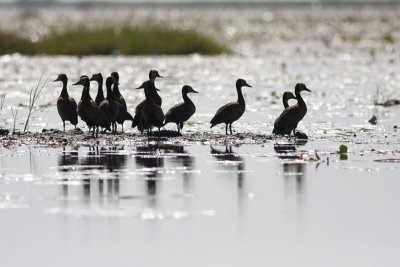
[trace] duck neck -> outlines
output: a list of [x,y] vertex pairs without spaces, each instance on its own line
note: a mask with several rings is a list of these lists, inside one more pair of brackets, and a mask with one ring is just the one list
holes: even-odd
[[184,101],[184,103],[193,105],[193,103],[189,97],[188,98],[188,93],[186,92],[187,93],[182,92],[182,97]]
[[121,96],[121,92],[120,94],[118,83],[115,83],[113,88],[113,92],[114,96],[118,97]]
[[107,100],[113,100],[114,98],[114,96],[112,90],[111,85],[109,86],[107,86]]
[[91,97],[89,91],[89,85],[85,85],[82,92],[81,100],[86,100],[90,101],[91,99]]
[[283,105],[285,109],[288,108],[289,104],[288,106],[288,98],[287,100],[285,93],[282,98]]
[[245,105],[245,101],[242,93],[242,88],[239,86],[237,86],[238,102],[240,104]]
[[99,78],[98,82],[98,86],[97,97],[95,98],[100,98],[98,97],[104,98],[103,87],[103,79],[101,78]]
[[306,105],[300,93],[300,91],[296,91],[295,93],[298,103],[299,106],[306,106]]
[[63,82],[63,86],[60,97],[69,97],[69,95],[67,89],[67,82]]

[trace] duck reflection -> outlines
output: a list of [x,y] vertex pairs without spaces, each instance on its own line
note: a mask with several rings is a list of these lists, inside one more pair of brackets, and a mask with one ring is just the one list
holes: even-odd
[[210,145],[211,153],[211,155],[217,159],[217,161],[221,162],[223,167],[227,169],[236,169],[237,178],[237,182],[238,194],[240,202],[242,202],[243,198],[244,186],[245,177],[244,174],[245,164],[243,158],[232,151],[232,145],[226,145],[224,150],[215,149],[214,147]]
[[274,144],[274,149],[277,155],[277,157],[284,160],[283,165],[282,163],[283,169],[283,176],[285,180],[285,186],[289,191],[289,187],[291,188],[293,184],[293,181],[295,181],[295,186],[297,194],[303,194],[303,184],[304,184],[306,169],[305,171],[306,166],[303,161],[303,155],[297,151],[297,147],[307,144],[304,141],[300,143],[292,143]]
[[182,167],[183,183],[183,191],[184,193],[188,193],[192,192],[192,177],[193,173],[190,171],[194,169],[194,157],[190,155],[190,153],[185,150],[184,146],[176,145],[169,145],[164,147],[166,153],[169,155],[173,156],[171,160],[171,163],[178,166],[178,167]]
[[159,145],[150,145],[146,146],[140,146],[136,147],[136,151],[135,159],[137,168],[142,168],[145,173],[146,177],[146,191],[149,198],[150,203],[149,203],[152,207],[156,206],[157,201],[156,200],[157,189],[159,176],[161,174],[159,170],[160,168],[164,167],[164,158],[159,155],[160,149]]
[[[58,163],[59,169],[62,173],[66,173],[70,171],[71,171],[71,169],[78,165],[79,161],[78,156],[78,148],[76,147],[72,147],[70,151],[69,149],[67,152],[65,145],[61,154],[59,158],[58,159]],[[62,189],[62,193],[64,197],[68,197],[68,176],[66,175],[61,179],[62,181],[61,185]]]
[[[63,147],[63,151],[59,157],[58,162],[59,169],[65,178],[63,178],[63,191],[64,195],[68,195],[68,181],[71,177],[68,173],[72,171],[76,172],[77,171],[82,174],[83,189],[82,191],[85,200],[89,201],[92,193],[94,183],[98,183],[98,195],[103,196],[107,194],[109,196],[119,196],[119,188],[120,170],[126,167],[127,155],[121,152],[125,147],[106,147],[92,146],[87,149],[83,148],[81,149],[75,148],[69,152],[66,152],[66,147]],[[104,180],[107,180],[107,193],[104,192],[105,185]]]

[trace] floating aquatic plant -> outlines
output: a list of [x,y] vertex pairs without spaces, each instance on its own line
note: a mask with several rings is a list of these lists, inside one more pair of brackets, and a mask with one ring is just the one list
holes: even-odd
[[339,153],[342,154],[346,154],[348,151],[348,147],[347,146],[342,144],[343,145],[340,145],[339,149]]

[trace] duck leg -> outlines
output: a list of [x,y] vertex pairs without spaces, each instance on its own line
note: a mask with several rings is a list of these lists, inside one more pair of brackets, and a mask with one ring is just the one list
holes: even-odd
[[232,130],[232,123],[230,123],[229,126],[230,130],[230,134],[233,135]]
[[99,127],[97,125],[96,130],[96,138],[98,138],[99,131]]
[[123,129],[124,124],[123,123],[121,124],[122,128],[122,133],[124,133],[124,127]]
[[226,135],[228,135],[228,123],[226,123]]
[[180,128],[178,123],[176,123],[178,131],[179,134],[180,132]]

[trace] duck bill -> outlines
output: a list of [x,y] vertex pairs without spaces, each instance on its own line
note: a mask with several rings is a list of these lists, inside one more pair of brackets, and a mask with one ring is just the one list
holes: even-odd
[[60,81],[59,76],[57,79],[52,82],[55,82]]
[[306,87],[305,88],[304,90],[309,92],[313,92],[311,90]]
[[78,82],[71,84],[74,85],[81,85],[82,84],[81,81],[78,81]]
[[193,93],[197,93],[198,95],[199,92],[193,89],[190,91]]
[[252,86],[246,83],[244,86],[252,88]]
[[160,89],[156,88],[156,91],[162,91]]

